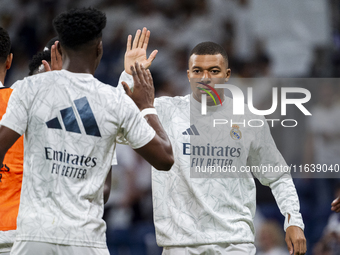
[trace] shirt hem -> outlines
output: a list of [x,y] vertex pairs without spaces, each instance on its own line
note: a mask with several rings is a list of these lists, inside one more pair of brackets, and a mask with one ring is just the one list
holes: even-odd
[[24,236],[17,236],[16,239],[16,241],[26,241],[43,242],[48,243],[65,245],[74,246],[90,247],[97,248],[103,248],[103,249],[107,248],[106,242],[92,242],[76,240],[69,240],[67,241],[56,238],[51,239],[47,238],[35,238]]

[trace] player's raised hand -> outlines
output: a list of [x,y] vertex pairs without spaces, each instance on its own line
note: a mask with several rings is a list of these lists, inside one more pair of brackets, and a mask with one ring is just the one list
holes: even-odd
[[45,71],[60,70],[62,69],[62,58],[60,53],[58,50],[57,46],[59,42],[60,41],[56,41],[53,46],[52,44],[51,51],[51,67],[46,60],[43,60],[42,62],[44,66],[45,70]]
[[340,197],[336,198],[331,204],[331,210],[336,212],[339,213],[340,211]]
[[149,41],[150,35],[150,31],[146,28],[144,27],[142,31],[139,28],[136,32],[133,42],[132,41],[132,37],[133,36],[129,35],[127,41],[127,46],[124,59],[124,66],[125,70],[128,74],[132,74],[130,67],[134,65],[135,61],[143,65],[145,69],[148,69],[155,58],[158,52],[158,50],[154,50],[150,55],[148,59],[146,53]]
[[145,69],[142,64],[135,62],[134,66],[129,67],[132,74],[134,82],[134,86],[133,93],[130,89],[127,83],[121,82],[127,95],[133,100],[140,110],[147,108],[153,108],[154,96],[154,88],[152,76],[150,71]]
[[307,251],[306,240],[303,232],[302,229],[296,226],[289,226],[286,230],[286,234],[285,241],[286,241],[289,252],[292,255],[304,255],[306,252]]

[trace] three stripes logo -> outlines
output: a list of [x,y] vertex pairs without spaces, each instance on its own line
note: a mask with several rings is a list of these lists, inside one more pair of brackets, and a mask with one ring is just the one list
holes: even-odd
[[184,135],[199,135],[199,133],[195,126],[193,125],[191,125],[190,128],[186,129],[187,130],[182,133]]
[[[74,99],[74,103],[87,135],[101,137],[101,135],[95,118],[89,103],[86,97],[75,100]],[[72,106],[65,109],[60,110],[60,112],[64,126],[67,132],[81,133],[75,113],[73,110]],[[46,122],[47,127],[53,129],[63,129],[57,117],[56,117]]]

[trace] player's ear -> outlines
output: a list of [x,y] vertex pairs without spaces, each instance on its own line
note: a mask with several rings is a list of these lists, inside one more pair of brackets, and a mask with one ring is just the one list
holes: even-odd
[[10,69],[12,62],[13,58],[13,54],[11,53],[7,56],[6,63],[6,68],[7,70]]
[[190,71],[188,69],[187,72],[187,76],[190,83],[190,76],[189,75]]
[[98,42],[97,51],[97,57],[100,57],[101,58],[103,54],[103,49],[102,40],[100,40],[99,44]]
[[226,83],[229,79],[231,74],[231,70],[229,67],[226,72],[226,76],[225,81]]

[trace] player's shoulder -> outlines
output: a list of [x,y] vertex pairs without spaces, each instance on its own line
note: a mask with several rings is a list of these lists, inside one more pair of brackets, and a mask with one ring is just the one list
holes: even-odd
[[161,108],[168,107],[177,107],[175,108],[184,107],[182,106],[187,107],[189,103],[190,105],[190,95],[185,95],[187,96],[178,96],[172,97],[168,96],[164,96],[156,98],[154,102],[155,107],[163,107]]

